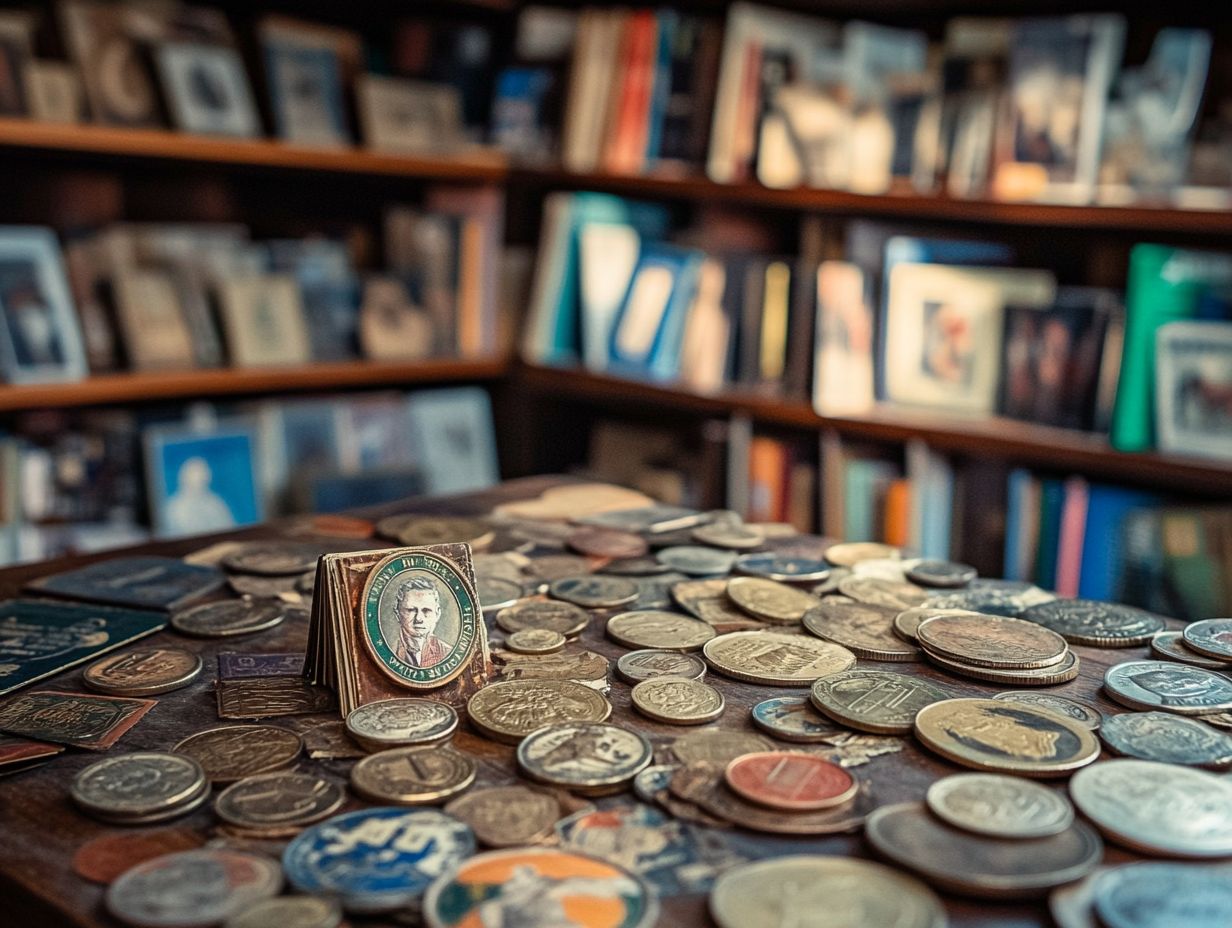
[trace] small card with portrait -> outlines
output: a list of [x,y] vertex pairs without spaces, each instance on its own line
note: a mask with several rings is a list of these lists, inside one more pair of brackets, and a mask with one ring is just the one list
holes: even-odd
[[403,696],[427,695],[460,707],[470,695],[487,683],[490,667],[487,638],[468,544],[450,544],[324,555],[318,565],[304,673],[310,682],[335,689],[343,717],[357,706],[378,700]]

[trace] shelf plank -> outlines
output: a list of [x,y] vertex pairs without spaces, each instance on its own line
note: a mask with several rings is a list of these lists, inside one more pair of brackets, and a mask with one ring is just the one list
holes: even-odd
[[350,388],[492,380],[505,375],[509,365],[502,359],[460,360],[446,359],[411,362],[350,362],[324,363],[282,368],[192,370],[188,371],[123,373],[96,376],[75,383],[0,385],[0,413],[130,403],[143,403],[177,399],[272,394]]
[[879,407],[862,416],[819,416],[809,404],[734,390],[712,395],[698,395],[674,388],[577,370],[520,363],[513,376],[538,394],[583,398],[602,406],[615,407],[633,405],[705,416],[744,413],[760,424],[815,431],[831,429],[846,437],[894,443],[920,438],[936,449],[974,457],[989,457],[1056,470],[1175,490],[1222,496],[1232,494],[1232,463],[1158,453],[1128,453],[1117,451],[1101,435],[999,417],[965,418],[921,410]]

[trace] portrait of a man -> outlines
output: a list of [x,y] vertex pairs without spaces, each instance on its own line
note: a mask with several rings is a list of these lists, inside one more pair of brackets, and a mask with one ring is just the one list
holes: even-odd
[[435,666],[450,654],[454,644],[436,636],[436,632],[442,613],[441,595],[435,584],[427,576],[416,576],[402,582],[394,593],[394,615],[397,621],[398,635],[394,651],[397,658],[410,666],[423,669]]

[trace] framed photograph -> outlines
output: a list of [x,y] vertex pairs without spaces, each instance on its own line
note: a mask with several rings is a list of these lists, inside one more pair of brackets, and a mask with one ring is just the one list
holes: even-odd
[[311,361],[311,346],[297,285],[291,275],[269,274],[228,279],[218,282],[219,304],[232,365],[238,367],[254,367],[301,364]]
[[194,133],[252,138],[260,135],[260,125],[242,60],[234,49],[201,44],[172,42],[159,45],[156,57],[173,122],[179,129]]
[[130,366],[137,370],[191,369],[195,366],[196,359],[192,334],[184,314],[174,278],[165,269],[126,267],[117,271],[112,280],[113,293],[117,318]]
[[500,480],[490,402],[486,391],[476,386],[414,392],[407,401],[414,452],[424,479],[426,492],[433,494],[465,492],[489,487]]
[[1164,324],[1156,331],[1156,430],[1159,450],[1232,460],[1232,322],[1200,321],[1179,321]]
[[10,383],[25,383],[81,380],[88,372],[82,338],[56,236],[52,230],[38,227],[0,227],[0,308],[4,323],[0,328],[0,371]]
[[311,145],[337,146],[349,144],[351,140],[347,123],[340,66],[336,52],[328,46],[316,44],[299,44],[284,36],[265,40],[264,53],[272,109],[278,136],[286,140]]
[[463,143],[463,124],[461,94],[453,86],[364,74],[357,82],[356,93],[360,122],[367,147],[380,151],[420,153],[440,153],[458,148]]
[[59,8],[68,48],[81,73],[87,101],[94,119],[104,124],[134,127],[157,127],[163,123],[156,83],[144,49],[131,30],[129,20],[136,12],[120,5],[98,0],[64,0]]
[[435,341],[435,328],[429,315],[412,301],[406,285],[396,276],[382,275],[368,278],[365,282],[359,316],[359,341],[362,352],[367,358],[384,361],[412,361],[429,357],[433,354]]
[[157,534],[173,536],[203,534],[259,523],[262,518],[262,506],[254,465],[254,435],[247,426],[235,425],[204,433],[178,425],[149,427],[144,432],[147,461],[148,488],[152,523]]

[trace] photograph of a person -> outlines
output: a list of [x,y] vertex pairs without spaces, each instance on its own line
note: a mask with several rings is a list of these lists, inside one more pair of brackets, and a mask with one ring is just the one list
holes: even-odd
[[[391,584],[393,607],[393,622],[382,620],[382,628],[398,659],[415,668],[425,669],[435,666],[448,657],[457,641],[458,623],[447,594],[442,596],[439,583],[425,570]],[[441,622],[447,610],[450,616],[442,627]]]
[[71,381],[83,378],[87,371],[84,348],[57,238],[51,230],[39,227],[0,227],[0,311],[3,315],[3,324],[0,328],[0,372],[9,383]]
[[214,532],[259,522],[262,516],[260,498],[254,467],[252,434],[246,429],[234,428],[205,433],[183,428],[156,426],[145,431],[148,467],[150,508],[155,531],[160,535],[177,536]]

